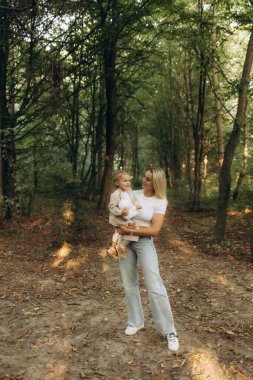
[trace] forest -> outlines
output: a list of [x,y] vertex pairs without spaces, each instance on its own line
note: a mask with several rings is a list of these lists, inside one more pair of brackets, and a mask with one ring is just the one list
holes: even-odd
[[1,77],[0,102],[1,158],[0,175],[1,219],[10,219],[19,214],[30,214],[38,197],[71,189],[85,199],[96,201],[99,209],[106,211],[110,192],[112,174],[115,169],[126,168],[132,173],[133,185],[137,186],[144,169],[150,165],[159,165],[165,169],[169,186],[174,196],[181,197],[191,210],[199,211],[206,200],[218,209],[213,238],[220,242],[225,238],[227,212],[229,207],[250,210],[252,206],[252,164],[251,160],[252,144],[251,111],[250,100],[253,39],[252,34],[252,5],[250,1],[221,1],[190,3],[182,1],[147,1],[75,2],[56,2],[52,5],[46,1],[1,1]]
[[[11,379],[39,380],[43,379],[72,380],[83,378],[119,380],[127,379],[196,380],[251,380],[253,375],[252,350],[249,343],[253,332],[250,320],[250,306],[252,312],[253,214],[253,88],[252,83],[253,47],[253,0],[65,0],[0,0],[0,248],[2,303],[3,336],[9,351],[0,358],[4,364],[0,372],[0,380]],[[175,297],[182,294],[187,270],[199,268],[199,284],[192,289],[205,289],[205,278],[220,285],[226,276],[235,283],[228,289],[236,288],[233,301],[226,299],[227,312],[235,318],[231,328],[226,316],[215,323],[216,314],[203,312],[206,325],[202,325],[195,307],[187,310],[195,329],[202,327],[200,341],[208,341],[213,350],[219,352],[226,346],[226,353],[220,364],[210,353],[209,364],[205,366],[205,351],[185,351],[168,363],[160,350],[161,360],[155,361],[156,346],[151,334],[147,342],[135,340],[133,350],[119,367],[120,358],[124,353],[125,341],[109,341],[105,331],[101,333],[102,345],[96,340],[94,347],[101,353],[113,346],[117,356],[107,357],[108,366],[97,361],[95,352],[68,337],[54,351],[53,342],[57,337],[57,308],[68,315],[77,331],[81,326],[80,316],[84,307],[87,313],[98,313],[100,303],[114,324],[120,322],[112,315],[120,285],[116,266],[105,262],[103,252],[110,242],[111,230],[108,224],[108,206],[114,171],[125,168],[131,175],[133,189],[140,188],[144,170],[155,165],[165,170],[168,188],[169,214],[160,242],[161,260],[165,276],[169,267],[177,268],[179,274],[174,273],[175,286],[169,284],[179,321],[183,305]],[[62,349],[71,354],[81,351],[86,360],[75,359],[73,368],[67,370],[64,362],[56,361]],[[146,344],[151,344],[150,368],[143,364],[141,356]],[[28,339],[33,351],[40,350],[41,360],[27,368],[24,363],[37,357],[27,347]],[[179,263],[174,255],[171,262],[166,259],[167,246],[180,252]],[[31,334],[36,327],[38,314],[45,324],[38,325],[37,339]],[[88,332],[79,335],[91,343],[93,324]],[[49,337],[44,346],[40,346],[45,325]],[[44,305],[48,301],[52,307],[48,312],[50,322],[46,321]],[[221,334],[225,340],[213,345],[215,333]],[[232,347],[237,338],[242,347],[241,353]],[[24,314],[21,326],[13,309]],[[27,312],[33,320],[28,332],[26,326]],[[221,300],[226,292],[211,288]],[[84,294],[94,298],[93,304],[81,299]],[[243,310],[244,314],[239,323],[234,313]],[[52,363],[48,358],[48,349],[53,351]],[[15,338],[11,338],[10,327],[15,329]],[[208,297],[208,285],[201,302]],[[110,370],[109,365],[115,367],[115,377]],[[66,306],[78,309],[73,314]],[[184,301],[189,305],[192,293]],[[16,359],[8,360],[14,351]],[[28,357],[22,356],[25,347]],[[61,324],[61,338],[65,329]]]

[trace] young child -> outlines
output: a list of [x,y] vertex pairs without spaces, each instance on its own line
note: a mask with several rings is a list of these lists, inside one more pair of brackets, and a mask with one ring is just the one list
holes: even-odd
[[133,228],[137,228],[133,219],[138,213],[138,210],[141,209],[141,205],[136,199],[131,189],[131,181],[130,176],[128,172],[124,170],[120,170],[115,173],[113,184],[113,191],[110,197],[110,202],[108,206],[110,212],[109,219],[109,223],[116,227],[115,231],[112,238],[112,242],[111,246],[108,250],[108,254],[117,262],[119,253],[124,259],[126,252],[126,247],[130,241],[138,241],[139,237],[135,236],[127,235],[126,239],[123,235],[123,239],[119,241],[120,234],[117,231],[117,227],[125,225],[126,226],[130,226]]

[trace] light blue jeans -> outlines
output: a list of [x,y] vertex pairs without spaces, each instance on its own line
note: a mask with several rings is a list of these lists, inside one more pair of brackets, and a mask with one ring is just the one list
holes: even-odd
[[156,250],[152,239],[143,237],[140,237],[139,242],[132,242],[128,244],[127,249],[126,259],[119,258],[120,268],[123,286],[125,291],[125,296],[128,318],[128,324],[134,326],[139,326],[144,323],[144,317],[139,288],[137,270],[137,261],[138,261],[144,276],[145,285],[147,289],[150,304],[154,323],[157,331],[163,335],[174,333],[176,334],[171,308],[166,289],[160,276],[158,260]]

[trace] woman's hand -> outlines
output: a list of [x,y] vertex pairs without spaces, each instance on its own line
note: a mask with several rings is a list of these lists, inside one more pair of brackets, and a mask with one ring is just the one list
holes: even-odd
[[118,227],[117,229],[120,234],[127,235],[129,234],[137,236],[149,236],[153,237],[157,236],[161,229],[163,224],[164,219],[164,215],[163,214],[156,213],[153,217],[152,222],[152,226],[150,227],[142,227],[138,226],[138,230],[137,228],[129,228],[125,226]]
[[128,223],[127,228],[129,228],[131,230],[139,228],[138,227],[134,221],[130,221],[132,222]]
[[117,228],[117,232],[120,234],[127,235],[131,233],[132,229],[129,228],[125,226],[122,226]]

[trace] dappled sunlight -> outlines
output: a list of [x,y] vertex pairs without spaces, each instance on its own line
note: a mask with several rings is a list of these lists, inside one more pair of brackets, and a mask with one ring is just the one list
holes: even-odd
[[55,259],[52,265],[53,268],[57,268],[65,259],[66,258],[71,254],[72,250],[72,246],[69,244],[65,242],[64,242],[62,246],[53,256],[55,256]]
[[64,242],[60,249],[57,250],[53,255],[55,258],[51,266],[54,269],[60,266],[63,267],[68,270],[74,270],[81,266],[82,264],[87,263],[87,251],[85,247],[81,247],[78,249],[72,246],[71,244]]
[[66,379],[67,366],[61,365],[56,367],[55,367],[49,370],[44,376],[45,376],[44,379],[47,380],[47,379],[50,380],[52,379],[57,380],[62,380]]
[[238,217],[243,215],[244,214],[249,214],[253,212],[253,210],[252,209],[247,207],[244,211],[230,210],[226,213],[230,216],[238,216]]
[[108,248],[106,247],[102,247],[104,248],[101,248],[99,252],[99,257],[100,255],[103,259],[102,270],[103,273],[108,272],[110,268],[110,264],[109,264],[110,262],[107,253]]
[[65,222],[67,225],[71,225],[74,221],[74,214],[72,208],[72,202],[68,200],[64,204],[63,211],[63,215],[62,213]]
[[74,258],[69,260],[66,264],[66,266],[65,264],[66,269],[71,270],[75,269],[80,266],[83,261],[79,256],[78,258]]
[[170,243],[173,247],[173,251],[175,248],[176,253],[182,252],[184,254],[180,256],[180,260],[184,261],[188,261],[189,257],[189,256],[193,256],[194,252],[192,249],[197,247],[195,246],[190,247],[189,244],[186,243],[179,239],[173,239],[173,237],[170,238]]
[[195,380],[228,380],[224,370],[221,365],[215,353],[210,349],[201,349],[199,352],[192,355],[188,358],[188,364],[191,371],[192,379]]
[[109,271],[110,269],[110,265],[108,263],[104,262],[103,261],[102,270],[103,274],[104,273]]
[[107,256],[107,250],[109,250],[105,247],[104,247],[100,249],[99,254],[102,258],[106,258]]
[[228,281],[227,280],[223,275],[219,274],[220,275],[215,275],[210,278],[211,281],[215,283],[220,284],[227,286],[229,285]]

